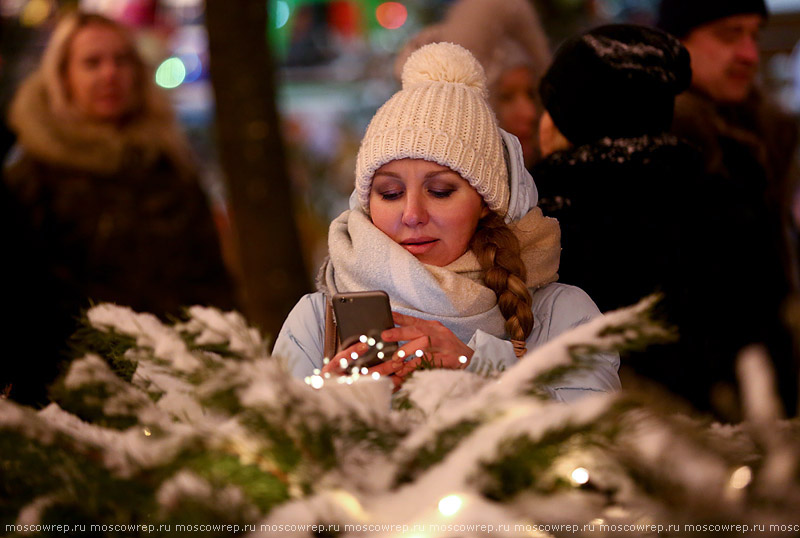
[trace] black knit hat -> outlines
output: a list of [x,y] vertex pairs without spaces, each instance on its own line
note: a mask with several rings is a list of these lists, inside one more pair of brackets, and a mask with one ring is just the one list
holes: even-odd
[[674,108],[674,97],[689,86],[691,80],[690,55],[676,38],[659,30],[638,25],[614,24],[599,27],[570,39],[559,48],[550,67],[542,79],[539,90],[544,105],[556,126],[572,144],[581,145],[604,137],[623,138],[662,133],[670,127]]
[[764,0],[662,0],[660,5],[657,26],[663,30],[681,38],[687,36],[694,28],[713,21],[730,16],[742,14],[757,14],[767,18],[768,12]]

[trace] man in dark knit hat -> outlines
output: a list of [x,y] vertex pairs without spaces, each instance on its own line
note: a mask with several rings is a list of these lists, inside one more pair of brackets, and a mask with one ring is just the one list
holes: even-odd
[[[793,415],[797,410],[797,363],[789,331],[780,313],[798,287],[796,227],[791,218],[791,202],[795,193],[797,122],[768,101],[757,86],[756,77],[759,65],[758,36],[769,15],[764,0],[661,0],[657,26],[679,38],[691,55],[692,87],[677,98],[672,132],[700,149],[704,157],[707,179],[704,185],[719,199],[715,209],[702,217],[717,228],[716,240],[710,245],[703,264],[701,277],[714,284],[708,287],[719,307],[720,318],[710,321],[709,330],[716,333],[725,348],[708,352],[716,366],[731,372],[729,357],[749,343],[765,343],[775,361],[782,396],[788,412]],[[734,400],[735,389],[732,383],[719,382],[713,389],[710,403],[719,408]]]
[[557,218],[563,234],[559,281],[585,289],[603,312],[627,306],[656,291],[665,296],[659,306],[659,317],[680,330],[680,341],[650,346],[642,353],[623,352],[620,374],[626,387],[633,389],[635,382],[649,389],[654,385],[668,390],[704,412],[712,408],[707,396],[717,379],[730,379],[733,374],[716,366],[706,350],[718,351],[721,338],[709,330],[708,319],[717,316],[715,302],[709,300],[708,283],[698,269],[699,261],[710,242],[709,226],[695,215],[713,213],[717,201],[705,187],[704,163],[699,151],[668,132],[672,123],[675,98],[691,84],[690,56],[677,38],[658,30],[638,25],[617,24],[598,27],[565,41],[559,48],[538,89],[545,110],[539,127],[542,158],[531,171],[538,188],[540,206],[545,216]]

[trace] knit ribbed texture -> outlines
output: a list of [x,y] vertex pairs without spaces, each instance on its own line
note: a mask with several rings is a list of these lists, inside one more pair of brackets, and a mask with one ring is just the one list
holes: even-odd
[[507,172],[497,121],[486,100],[487,90],[484,72],[477,60],[464,48],[451,43],[434,43],[421,48],[409,57],[403,72],[403,88],[380,108],[368,126],[357,157],[355,185],[360,203],[365,212],[369,213],[369,195],[374,174],[378,168],[391,161],[405,158],[422,159],[438,163],[457,172],[475,188],[490,209],[504,216],[507,211],[509,195]]

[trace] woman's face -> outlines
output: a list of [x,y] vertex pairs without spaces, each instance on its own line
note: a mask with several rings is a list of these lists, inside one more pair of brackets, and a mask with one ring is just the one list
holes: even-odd
[[535,98],[535,90],[532,72],[529,68],[523,66],[506,71],[500,76],[494,96],[494,106],[500,127],[514,135],[520,140],[526,165],[531,165],[536,156],[536,131],[537,108]]
[[65,82],[70,100],[85,116],[92,120],[104,122],[117,122],[133,108],[135,97],[136,69],[133,51],[124,36],[113,28],[102,24],[89,24],[78,31],[73,38],[68,51],[65,76]]
[[370,196],[370,209],[372,222],[378,228],[424,263],[437,266],[448,265],[465,253],[474,234],[480,219],[489,212],[482,198],[474,188],[458,174],[450,169],[435,163],[419,159],[402,159],[389,162],[378,169],[374,175]]

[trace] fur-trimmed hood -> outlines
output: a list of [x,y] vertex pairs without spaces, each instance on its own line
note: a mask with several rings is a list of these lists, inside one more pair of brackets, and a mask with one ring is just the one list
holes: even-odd
[[53,90],[61,85],[40,69],[27,78],[20,87],[9,109],[9,124],[18,136],[18,142],[24,151],[33,157],[54,165],[83,170],[102,175],[112,175],[129,166],[148,167],[163,155],[172,160],[184,176],[192,175],[193,166],[187,141],[176,125],[167,98],[154,92],[145,97],[138,113],[134,115],[122,126],[93,122],[81,117],[74,110],[53,106]]
[[411,38],[398,54],[395,63],[395,74],[399,81],[405,60],[418,48],[433,42],[452,42],[467,48],[485,68],[490,93],[504,72],[518,66],[530,66],[537,84],[550,62],[550,49],[547,37],[534,6],[527,0],[456,0],[449,8],[443,21],[427,27]]

